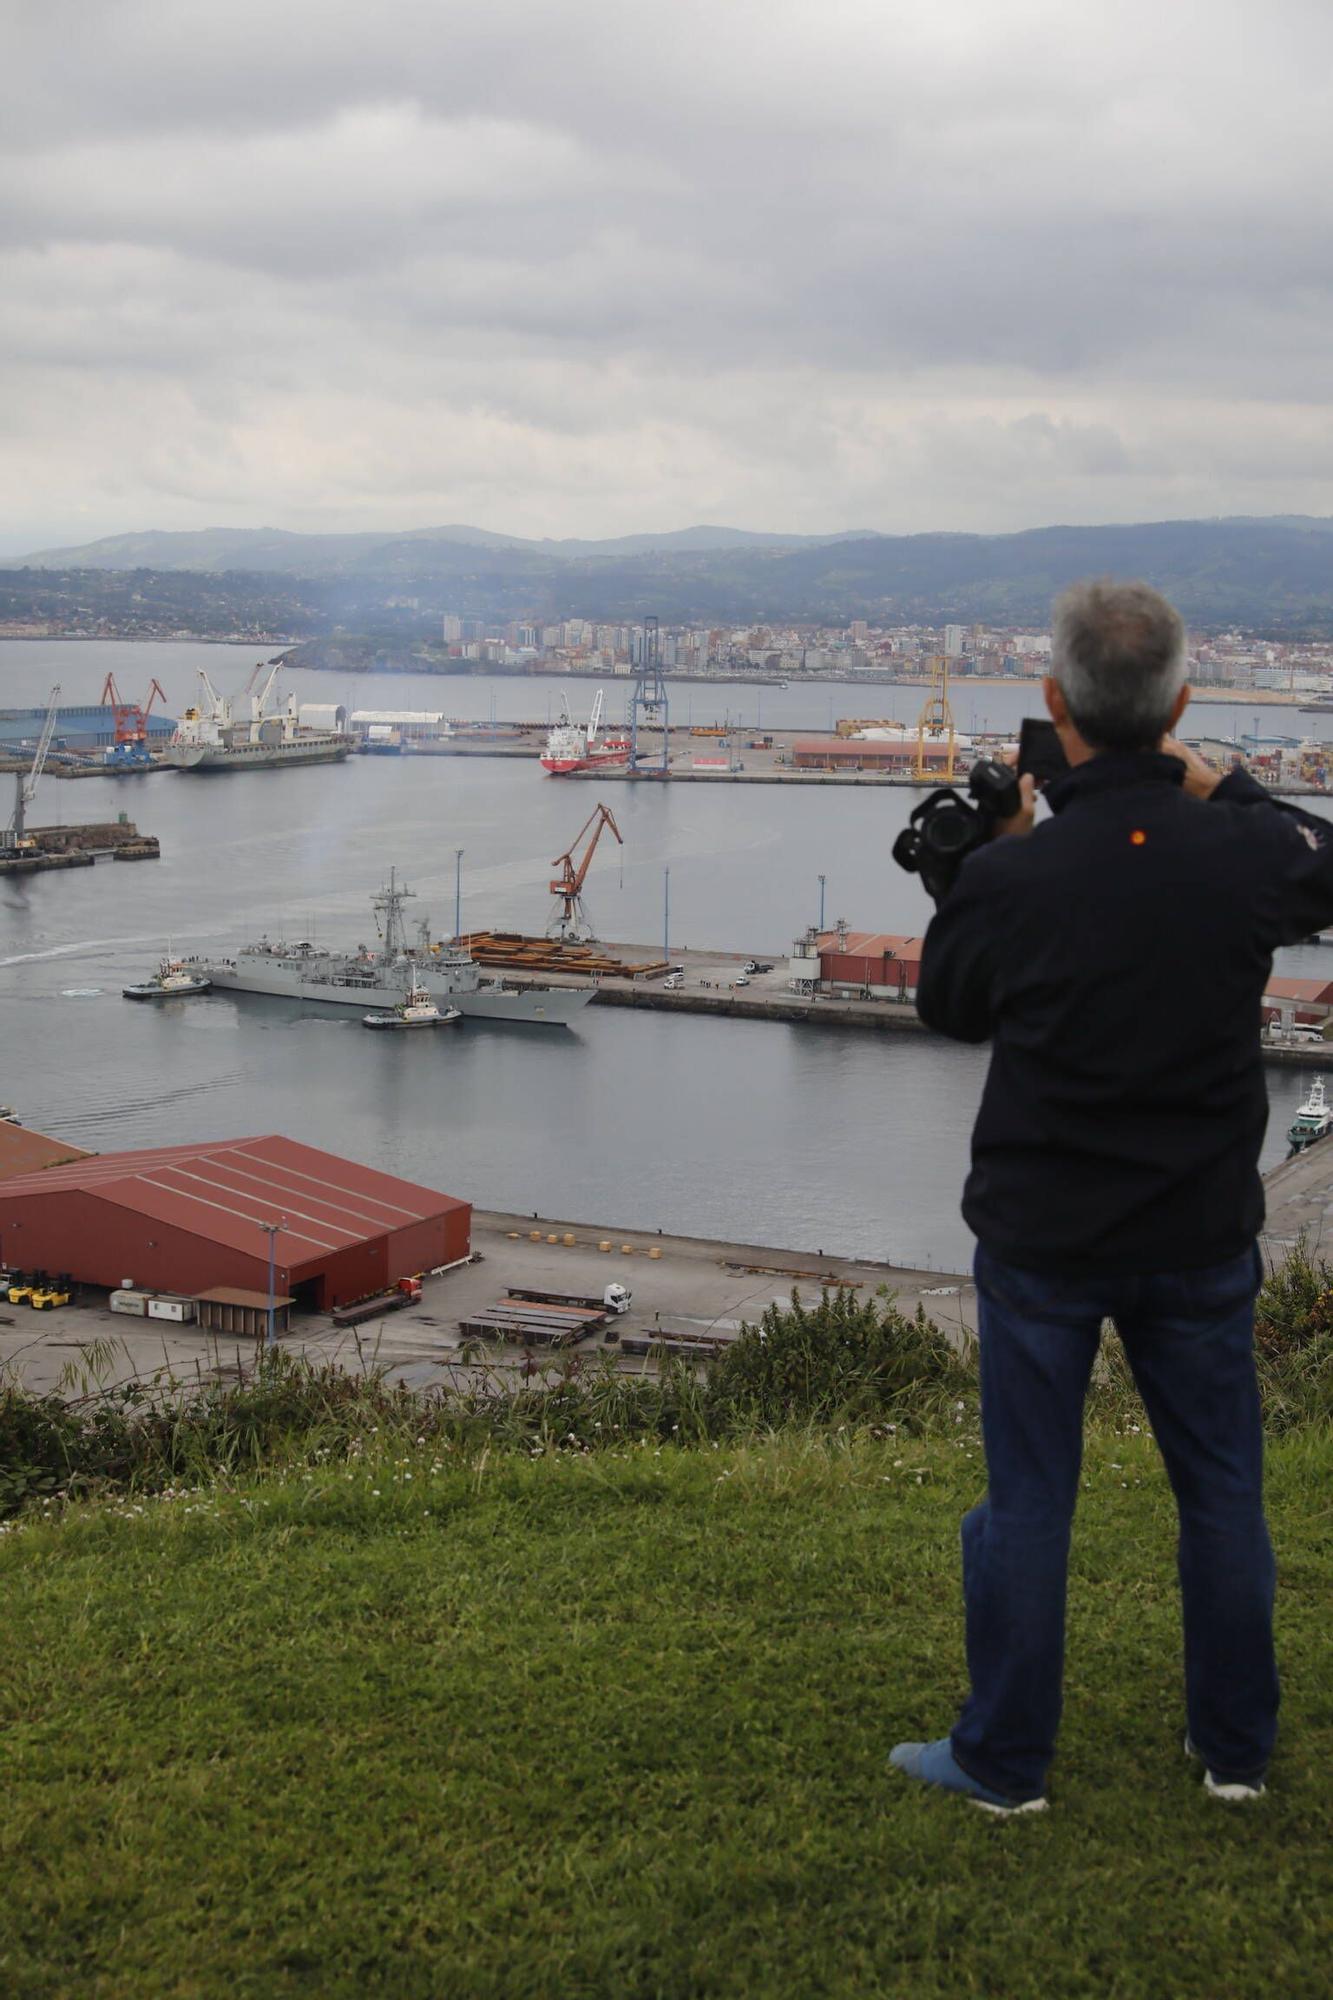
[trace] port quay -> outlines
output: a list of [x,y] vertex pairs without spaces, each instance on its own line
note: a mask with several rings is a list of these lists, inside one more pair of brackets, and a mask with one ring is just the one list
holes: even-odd
[[[305,1312],[282,1328],[282,1347],[316,1362],[362,1368],[368,1355],[389,1381],[416,1388],[467,1392],[528,1379],[533,1368],[533,1344],[485,1326],[495,1300],[514,1295],[535,1299],[600,1298],[610,1279],[630,1295],[623,1313],[560,1346],[559,1359],[611,1367],[627,1377],[654,1371],[666,1355],[699,1363],[720,1352],[771,1306],[786,1307],[795,1291],[812,1300],[824,1290],[845,1289],[860,1297],[889,1297],[909,1317],[920,1307],[960,1346],[976,1333],[976,1293],[969,1273],[917,1269],[830,1253],[822,1246],[785,1250],[529,1214],[473,1210],[468,1258],[456,1267],[425,1278],[418,1293],[354,1321],[326,1312]],[[221,1333],[188,1316],[127,1316],[111,1310],[111,1294],[82,1286],[73,1300],[38,1316],[0,1308],[0,1364],[34,1394],[58,1393],[72,1358],[115,1337],[117,1383],[236,1379],[254,1361],[255,1337]],[[1265,1256],[1275,1265],[1302,1234],[1316,1242],[1333,1231],[1333,1150],[1314,1148],[1269,1173]],[[256,1319],[262,1322],[263,1293],[255,1295]]]
[[[302,673],[301,703],[450,713],[483,726],[532,724],[524,753],[360,755],[286,772],[111,771],[72,785],[42,780],[29,819],[72,840],[124,821],[159,843],[150,868],[94,864],[6,878],[0,930],[0,991],[8,1047],[24,1051],[0,1087],[25,1123],[99,1153],[273,1129],[468,1199],[481,1214],[604,1219],[597,1237],[650,1242],[659,1228],[683,1240],[792,1252],[803,1271],[823,1268],[805,1250],[865,1263],[892,1285],[903,1271],[954,1283],[971,1255],[957,1206],[987,1056],[924,1032],[911,1005],[912,955],[931,913],[921,886],[893,866],[888,850],[919,793],[869,772],[842,784],[817,771],[777,784],[558,779],[543,775],[537,754],[562,690],[525,678],[351,682],[346,674]],[[395,867],[436,935],[543,937],[553,913],[550,885],[596,804],[613,812],[624,844],[604,832],[582,888],[600,951],[625,971],[486,964],[506,984],[597,985],[596,999],[566,1029],[465,1022],[425,1040],[362,1034],[357,1012],[235,992],[144,1008],[119,997],[165,956],[230,955],[264,933],[349,948],[376,942],[371,901]],[[256,663],[249,645],[0,642],[6,706],[40,708],[57,681],[66,703],[95,705],[108,665],[137,700],[157,677],[171,717],[187,707],[202,663],[219,689],[237,690]],[[672,693],[682,759],[716,755],[717,737],[690,737],[691,727],[729,728],[734,738],[836,736],[838,722],[871,716],[906,725],[921,709],[920,687],[700,688]],[[1269,1168],[1324,1051],[1296,1044],[1271,1050]],[[1038,691],[1030,684],[954,695],[960,733],[1011,736]],[[1286,711],[1198,702],[1201,731],[1281,734]],[[1313,943],[1281,954],[1275,977],[1317,993],[1333,985],[1333,954]],[[829,972],[806,994],[792,989],[793,960],[813,934]],[[735,1318],[743,1287],[704,1312]],[[586,718],[593,691],[570,689],[572,712]]]

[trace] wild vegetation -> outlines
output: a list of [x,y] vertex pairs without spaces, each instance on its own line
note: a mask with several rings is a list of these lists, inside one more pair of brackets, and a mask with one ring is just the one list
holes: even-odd
[[492,1382],[448,1400],[396,1389],[373,1364],[352,1375],[277,1355],[231,1380],[161,1393],[66,1383],[63,1399],[0,1396],[0,1459],[9,1514],[0,1527],[1,1992],[33,2000],[284,2000],[290,1995],[642,2000],[1002,1996],[1312,2000],[1326,1985],[1327,1700],[1330,1271],[1302,1249],[1266,1287],[1260,1315],[1284,1693],[1282,1736],[1266,1799],[1252,1811],[1211,1803],[1183,1756],[1172,1496],[1113,1343],[1094,1395],[1071,1574],[1068,1709],[1046,1818],[1005,1827],[888,1774],[889,1745],[946,1727],[964,1686],[956,1523],[984,1482],[972,1369],[927,1319],[841,1293],[766,1314],[702,1381],[677,1368],[633,1381],[569,1364],[505,1394]]
[[[0,1381],[0,1516],[104,1493],[138,1493],[255,1470],[344,1457],[367,1437],[423,1439],[459,1450],[590,1451],[639,1440],[678,1447],[740,1441],[783,1430],[837,1434],[864,1428],[944,1434],[977,1416],[975,1366],[922,1311],[905,1317],[888,1296],[864,1299],[837,1290],[808,1305],[796,1294],[787,1308],[772,1306],[700,1378],[688,1366],[667,1364],[658,1372],[626,1377],[605,1360],[576,1358],[539,1367],[520,1387],[481,1368],[466,1390],[426,1394],[390,1382],[367,1353],[359,1372],[261,1349],[227,1377],[98,1388],[117,1361],[113,1346],[89,1351],[58,1394],[31,1396],[14,1380]],[[1264,1285],[1256,1318],[1256,1344],[1267,1419],[1273,1432],[1333,1418],[1333,1272],[1301,1243]],[[1092,1398],[1093,1414],[1115,1423],[1139,1412],[1120,1344],[1108,1335]]]

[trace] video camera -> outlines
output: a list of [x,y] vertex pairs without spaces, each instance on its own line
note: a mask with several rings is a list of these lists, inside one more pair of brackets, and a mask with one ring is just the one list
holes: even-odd
[[974,764],[968,778],[968,798],[952,787],[938,788],[911,812],[908,825],[899,834],[892,848],[893,859],[907,872],[920,874],[924,886],[938,905],[948,893],[967,855],[991,839],[997,823],[1020,812],[1021,797],[1016,770],[989,757]]

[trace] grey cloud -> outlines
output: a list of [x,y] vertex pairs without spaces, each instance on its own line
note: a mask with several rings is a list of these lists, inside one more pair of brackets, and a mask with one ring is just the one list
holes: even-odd
[[18,0],[0,67],[0,432],[11,471],[5,538],[21,537],[29,495],[58,511],[62,484],[92,496],[99,529],[268,518],[351,526],[484,513],[484,524],[540,533],[629,531],[665,509],[787,528],[985,526],[1201,511],[1333,508],[1329,107],[1333,14],[1313,0],[1130,0],[1102,16],[1050,0],[940,0],[930,9],[866,0],[553,0],[385,0],[385,4],[176,0]]

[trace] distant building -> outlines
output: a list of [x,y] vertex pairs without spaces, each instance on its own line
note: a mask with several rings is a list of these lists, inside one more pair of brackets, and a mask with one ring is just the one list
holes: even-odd
[[947,658],[956,659],[963,657],[965,643],[965,628],[957,624],[949,624],[945,626],[944,639],[944,651]]
[[838,997],[914,1000],[919,979],[922,947],[921,937],[849,931],[843,924],[817,936],[814,942],[819,956],[819,991]]
[[[793,767],[798,770],[910,772],[915,769],[918,753],[918,740],[915,732],[907,732],[898,738],[858,739],[820,737],[795,740],[791,753]],[[943,769],[949,758],[948,740],[925,742],[923,761],[926,767]]]

